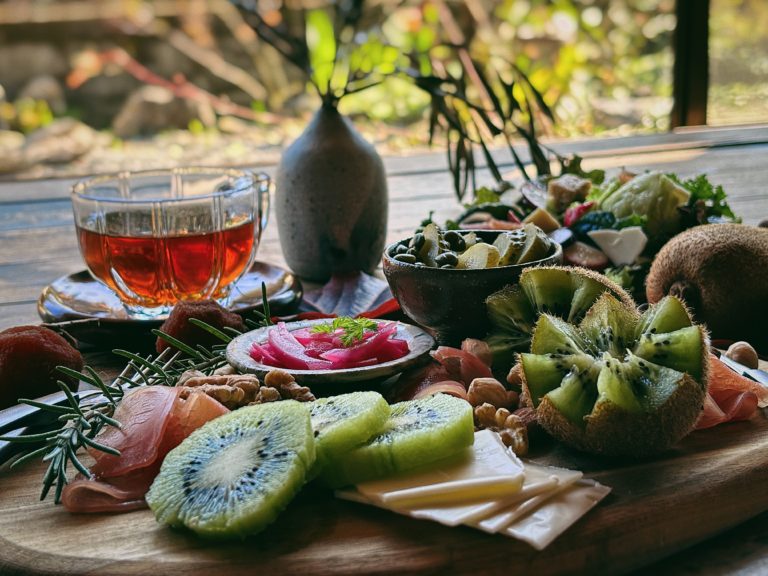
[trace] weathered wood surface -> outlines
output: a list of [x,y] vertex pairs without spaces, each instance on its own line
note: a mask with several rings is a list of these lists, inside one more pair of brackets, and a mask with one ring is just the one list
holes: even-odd
[[[144,573],[161,564],[165,573],[186,572],[191,558],[209,574],[252,570],[260,559],[275,572],[353,573],[360,572],[493,573],[572,572],[581,566],[593,573],[626,572],[708,539],[702,543],[655,563],[652,570],[659,574],[768,574],[768,477],[765,415],[761,421],[719,429],[687,441],[681,453],[648,468],[600,471],[592,465],[593,475],[617,489],[614,495],[542,555],[503,537],[492,537],[466,529],[451,529],[413,521],[357,505],[333,502],[309,491],[281,518],[273,536],[256,538],[243,548],[203,546],[179,534],[158,530],[149,516],[141,512],[122,517],[72,518],[56,508],[35,502],[35,486],[26,480],[33,470],[0,477],[0,539],[7,540],[0,548],[6,571],[0,563],[0,573]],[[42,288],[57,277],[82,270],[67,193],[71,180],[0,182],[0,329],[24,323],[37,323],[36,302]],[[732,208],[750,224],[768,217],[768,164],[768,127],[736,130],[694,131],[621,140],[600,140],[557,146],[563,152],[576,151],[588,157],[587,167],[665,170],[688,176],[703,172],[727,190]],[[443,154],[386,159],[390,193],[389,241],[405,236],[434,208],[437,220],[453,216],[461,209],[453,194]],[[275,225],[269,225],[258,258],[284,266]],[[724,434],[717,448],[694,439],[717,436]],[[110,361],[95,355],[88,360],[105,369]],[[231,563],[226,570],[219,561],[224,558]],[[709,537],[740,524],[715,538]]]
[[[753,420],[693,433],[666,457],[617,467],[558,448],[534,460],[584,470],[586,475],[614,488],[612,494],[543,552],[537,552],[525,543],[463,527],[453,528],[407,518],[367,506],[334,500],[330,494],[309,486],[263,534],[238,543],[214,543],[158,526],[149,510],[119,515],[74,515],[37,499],[41,466],[31,466],[0,478],[0,572],[63,574],[137,575],[153,573],[195,575],[282,574],[536,574],[541,576],[567,574],[620,574],[643,566],[752,517],[756,510],[768,508],[768,419],[760,413]],[[750,564],[750,568],[765,566],[764,557]],[[719,559],[727,565],[733,551]],[[702,568],[694,557],[691,567]]]

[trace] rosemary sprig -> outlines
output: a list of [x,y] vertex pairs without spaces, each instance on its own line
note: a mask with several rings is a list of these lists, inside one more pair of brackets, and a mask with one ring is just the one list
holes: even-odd
[[[127,390],[141,386],[174,386],[183,372],[195,369],[209,375],[226,364],[225,347],[239,331],[227,328],[221,330],[197,319],[189,319],[192,323],[217,337],[222,342],[207,348],[203,346],[192,347],[159,330],[152,330],[155,335],[167,341],[172,346],[159,355],[143,357],[130,351],[118,349],[113,353],[128,360],[127,365],[111,384],[106,384],[94,369],[86,365],[81,373],[65,367],[56,368],[64,375],[90,386],[94,390],[74,393],[64,381],[57,382],[67,402],[63,405],[50,405],[28,398],[19,401],[51,415],[52,429],[39,433],[14,436],[0,436],[0,441],[31,445],[30,449],[15,460],[11,468],[40,457],[48,466],[44,475],[40,500],[45,499],[53,487],[55,503],[59,504],[64,487],[68,484],[67,474],[72,467],[89,479],[93,476],[77,455],[83,449],[88,448],[119,456],[119,451],[98,442],[97,436],[105,426],[121,426],[112,416]],[[256,312],[260,326],[271,326],[271,314],[265,282],[261,284],[263,312]]]
[[250,319],[245,319],[245,323],[249,328],[254,329],[273,325],[271,318],[272,316],[268,299],[266,285],[263,281],[261,284],[262,294],[262,312],[255,310],[254,313],[259,321],[255,322]]
[[43,484],[40,500],[45,499],[53,487],[55,504],[60,502],[62,491],[68,482],[67,475],[72,467],[88,478],[93,476],[77,455],[81,449],[89,448],[119,456],[119,451],[98,442],[97,436],[105,426],[120,427],[120,423],[113,418],[114,412],[127,390],[140,386],[166,385],[173,386],[183,371],[190,369],[197,369],[209,374],[226,362],[222,351],[214,349],[210,350],[200,347],[191,358],[169,349],[156,357],[150,356],[145,358],[125,350],[114,350],[116,354],[128,359],[128,364],[111,384],[106,384],[94,369],[87,366],[80,372],[64,367],[56,368],[63,374],[93,387],[92,391],[74,393],[64,381],[57,382],[68,403],[61,405],[50,405],[24,398],[19,401],[51,414],[53,429],[39,433],[16,436],[0,437],[2,441],[33,445],[30,450],[23,454],[11,464],[13,468],[38,457],[49,464],[43,477]]
[[66,397],[68,404],[63,406],[53,406],[26,399],[19,401],[52,414],[55,421],[61,424],[59,428],[36,434],[31,434],[14,437],[0,437],[3,441],[43,445],[27,452],[12,463],[10,467],[16,467],[32,459],[42,456],[43,461],[48,462],[48,467],[44,475],[40,500],[45,499],[51,488],[55,486],[55,503],[60,501],[62,491],[67,482],[67,475],[70,464],[86,477],[90,478],[91,474],[77,456],[78,448],[89,447],[108,453],[119,455],[117,451],[98,442],[94,439],[105,425],[119,426],[119,423],[111,417],[118,403],[122,399],[124,391],[120,386],[107,384],[90,368],[86,368],[84,374],[59,366],[59,371],[66,375],[75,377],[95,387],[93,392],[78,394],[73,393],[64,381],[58,381],[59,386]]

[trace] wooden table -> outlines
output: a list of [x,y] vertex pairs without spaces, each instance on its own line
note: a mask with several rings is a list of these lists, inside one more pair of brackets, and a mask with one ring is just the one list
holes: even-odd
[[[672,134],[554,144],[560,152],[577,152],[587,158],[586,166],[613,169],[625,167],[631,170],[656,169],[675,172],[684,177],[705,172],[712,182],[725,186],[732,207],[747,223],[755,224],[768,217],[768,126],[736,129],[682,131]],[[0,330],[14,325],[39,323],[35,304],[41,290],[55,278],[84,269],[77,247],[68,193],[72,180],[0,182]],[[454,198],[443,154],[385,158],[389,179],[390,201],[389,242],[405,236],[434,208],[438,221],[454,216],[460,208]],[[768,512],[764,512],[751,520],[712,539],[656,563],[651,569],[657,574],[768,574]],[[259,252],[259,259],[285,266],[274,222],[266,231]],[[103,354],[92,353],[87,360],[96,367],[110,368]],[[272,166],[262,166],[269,173]],[[490,182],[488,174],[480,177]]]

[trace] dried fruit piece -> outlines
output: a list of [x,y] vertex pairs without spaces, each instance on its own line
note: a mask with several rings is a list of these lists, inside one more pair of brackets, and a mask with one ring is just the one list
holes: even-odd
[[0,410],[15,405],[19,398],[35,398],[58,391],[57,379],[76,386],[76,381],[56,371],[56,366],[63,366],[80,371],[83,367],[83,359],[80,353],[67,342],[63,337],[51,330],[40,326],[19,326],[0,331]]
[[[226,327],[235,329],[239,331],[245,331],[246,327],[241,317],[234,313],[227,310],[213,300],[192,302],[179,302],[173,308],[169,316],[160,328],[161,331],[192,347],[197,345],[210,346],[221,342],[215,336],[189,322],[191,318],[198,319],[220,330]],[[159,337],[155,346],[158,353],[172,346],[166,341]]]

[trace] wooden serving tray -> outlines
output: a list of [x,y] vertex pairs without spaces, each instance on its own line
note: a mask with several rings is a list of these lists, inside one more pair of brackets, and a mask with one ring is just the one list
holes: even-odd
[[190,534],[158,526],[149,510],[116,515],[72,515],[49,501],[38,501],[42,466],[32,465],[0,476],[0,573],[22,574],[101,575],[170,574],[184,575],[295,574],[303,575],[344,574],[472,573],[477,574],[612,574],[641,567],[741,523],[768,508],[768,416],[765,409],[747,422],[727,424],[690,434],[674,451],[652,460],[621,463],[602,461],[555,446],[532,460],[583,470],[585,475],[613,488],[613,493],[541,553],[526,544],[500,535],[490,535],[466,527],[450,528],[426,521],[415,520],[365,505],[339,501],[318,488],[307,487],[269,529],[240,543],[206,542]]

